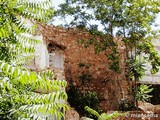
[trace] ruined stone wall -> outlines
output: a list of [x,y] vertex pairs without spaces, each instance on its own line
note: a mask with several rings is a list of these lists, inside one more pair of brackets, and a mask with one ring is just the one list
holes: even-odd
[[99,53],[99,55],[95,53],[94,45],[90,45],[90,46],[86,48],[82,45],[77,42],[82,39],[89,40],[92,36],[88,33],[86,31],[82,31],[75,29],[63,29],[58,27],[54,27],[46,25],[41,25],[41,28],[43,36],[43,40],[44,40],[46,45],[50,44],[51,43],[62,47],[64,51],[64,63],[65,79],[67,80],[68,84],[69,85],[73,85],[83,92],[88,91],[94,91],[98,93],[100,100],[100,105],[104,111],[110,110],[114,110],[118,108],[118,103],[120,99],[122,99],[129,98],[128,91],[129,91],[128,82],[126,81],[124,68],[123,67],[125,66],[124,61],[125,55],[124,51],[125,49],[123,45],[119,42],[119,38],[117,38],[119,52],[121,53],[120,59],[121,57],[121,64],[120,69],[121,67],[121,72],[120,74],[113,71],[109,69],[109,65],[110,61],[108,60],[106,56],[109,52],[109,50],[104,51]]

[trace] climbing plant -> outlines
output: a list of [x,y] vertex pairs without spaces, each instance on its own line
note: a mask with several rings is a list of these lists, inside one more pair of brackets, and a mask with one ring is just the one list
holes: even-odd
[[[119,38],[125,50],[125,61],[126,63],[125,68],[126,78],[129,84],[131,80],[134,81],[136,87],[136,82],[140,79],[137,77],[141,77],[144,73],[143,65],[138,63],[137,58],[140,56],[148,62],[151,66],[150,72],[153,74],[159,71],[160,61],[160,57],[154,47],[152,42],[153,38],[157,38],[159,35],[159,29],[153,30],[151,26],[155,26],[155,19],[157,15],[160,11],[159,7],[160,5],[160,1],[158,0],[126,0],[85,0],[66,0],[66,2],[60,5],[60,9],[55,12],[55,17],[59,16],[68,19],[66,24],[63,26],[68,27],[76,27],[82,29],[87,28],[89,33],[93,35],[91,44],[95,46],[96,53],[109,49],[111,52],[107,54],[107,58],[112,61],[109,65],[110,65],[110,69],[114,70],[115,72],[119,73],[121,72],[120,65],[120,53],[118,50],[118,45],[115,41],[116,38]],[[83,46],[87,48],[90,43],[83,40],[82,42],[87,45]],[[132,94],[135,93],[131,90]],[[130,87],[134,87],[131,84]]]
[[33,120],[50,119],[54,117],[57,119],[61,118],[64,116],[63,112],[68,108],[64,101],[67,99],[66,91],[65,93],[66,82],[62,80],[56,81],[58,80],[53,80],[53,73],[50,71],[45,71],[37,73],[38,72],[32,72],[25,67],[25,63],[31,56],[34,52],[34,46],[41,41],[34,39],[30,37],[31,34],[35,34],[35,30],[36,26],[34,25],[30,26],[30,22],[32,21],[32,24],[38,22],[45,22],[49,20],[53,12],[49,10],[51,5],[52,4],[50,0],[39,0],[38,2],[29,0],[0,0],[0,120],[16,120],[27,119]]

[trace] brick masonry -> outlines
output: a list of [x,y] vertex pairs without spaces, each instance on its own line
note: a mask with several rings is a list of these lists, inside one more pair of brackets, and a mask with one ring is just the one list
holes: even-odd
[[46,47],[50,44],[55,45],[62,49],[64,52],[64,74],[69,86],[69,85],[73,85],[83,92],[90,91],[95,91],[98,95],[100,99],[100,104],[101,108],[105,111],[112,110],[117,110],[119,101],[122,99],[126,99],[130,98],[129,92],[129,85],[125,77],[125,72],[124,68],[125,64],[124,62],[125,56],[125,52],[124,54],[125,49],[124,45],[120,42],[120,38],[116,38],[115,40],[118,44],[117,48],[120,54],[121,62],[120,60],[121,64],[120,69],[121,69],[121,73],[117,73],[109,69],[109,66],[110,62],[107,58],[106,56],[111,51],[107,50],[99,53],[99,55],[95,53],[94,45],[90,45],[90,46],[86,48],[82,45],[78,43],[78,41],[83,39],[88,40],[93,36],[86,31],[75,29],[63,29],[63,28],[46,25],[40,25],[41,35],[42,33],[43,38],[43,42]]

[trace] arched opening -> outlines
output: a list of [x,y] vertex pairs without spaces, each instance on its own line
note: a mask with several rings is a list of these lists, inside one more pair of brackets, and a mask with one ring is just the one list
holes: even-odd
[[61,46],[51,43],[49,43],[47,49],[48,49],[49,61],[49,67],[52,67],[54,70],[55,75],[55,79],[59,79],[60,80],[65,79],[64,70],[64,48]]

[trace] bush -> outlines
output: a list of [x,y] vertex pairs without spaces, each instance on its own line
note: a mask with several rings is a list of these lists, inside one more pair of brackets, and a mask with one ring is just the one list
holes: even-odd
[[80,115],[89,117],[94,118],[94,116],[93,115],[88,113],[89,112],[86,112],[84,108],[86,107],[84,106],[89,106],[89,107],[94,109],[100,112],[101,111],[99,107],[98,108],[99,100],[99,99],[96,93],[94,92],[87,91],[85,94],[82,94],[76,87],[72,86],[70,86],[70,88],[67,93],[68,95],[68,100],[71,106],[75,108]]
[[134,103],[135,102],[127,99],[122,99],[121,101],[120,99],[119,106],[119,110],[122,111],[130,111],[134,109],[135,109]]

